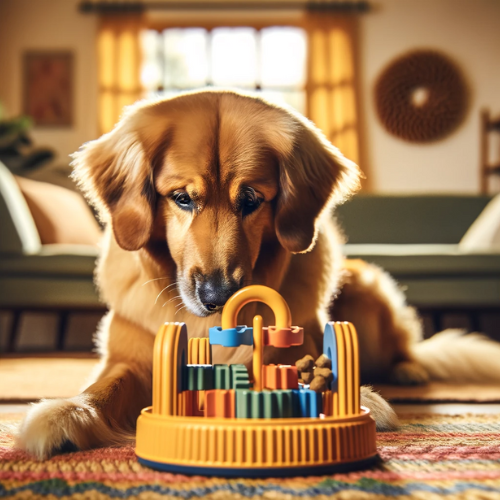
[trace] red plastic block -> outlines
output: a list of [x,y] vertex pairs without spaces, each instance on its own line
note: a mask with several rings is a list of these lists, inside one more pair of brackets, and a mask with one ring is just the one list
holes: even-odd
[[211,417],[235,418],[235,390],[226,390],[217,389],[205,391],[205,396],[204,417]]
[[271,365],[263,365],[263,388],[274,390],[279,389],[298,389],[298,372],[296,366],[284,365]]

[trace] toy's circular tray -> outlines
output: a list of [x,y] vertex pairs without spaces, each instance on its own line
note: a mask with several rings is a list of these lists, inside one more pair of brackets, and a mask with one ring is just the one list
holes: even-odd
[[322,474],[364,468],[377,458],[375,442],[375,424],[367,408],[362,407],[359,415],[340,419],[331,417],[318,418],[254,419],[239,419],[169,416],[153,414],[151,406],[143,410],[138,420],[136,451],[139,461],[143,464],[153,468],[176,473],[209,475],[225,477],[271,477]]

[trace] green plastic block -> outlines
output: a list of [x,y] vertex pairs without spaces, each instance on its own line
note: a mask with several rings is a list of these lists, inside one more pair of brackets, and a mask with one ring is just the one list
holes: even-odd
[[229,365],[220,364],[216,364],[214,367],[214,385],[215,389],[231,389],[230,370]]
[[185,370],[185,375],[184,379],[183,390],[209,390],[214,388],[214,371],[212,365],[186,365]]
[[263,418],[263,409],[262,405],[260,401],[262,393],[244,389],[239,389],[241,390],[236,390],[236,418]]
[[293,395],[292,390],[277,390],[272,392],[276,395],[278,409],[277,412],[280,417],[271,417],[274,418],[292,418],[294,413],[293,408]]
[[249,389],[251,387],[247,368],[242,364],[230,364],[231,378],[231,389]]
[[260,392],[243,389],[236,390],[236,418],[291,418],[293,415],[293,396],[291,390],[286,390],[264,391]]
[[262,394],[262,400],[263,412],[264,418],[279,418],[280,414],[279,409],[278,399],[274,393],[270,391],[264,391],[260,394]]

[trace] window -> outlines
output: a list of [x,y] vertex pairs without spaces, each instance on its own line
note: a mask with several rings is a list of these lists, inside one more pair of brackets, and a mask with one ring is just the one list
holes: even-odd
[[141,35],[142,60],[141,81],[147,96],[158,95],[172,96],[183,91],[204,87],[234,87],[250,92],[256,92],[277,103],[287,103],[302,113],[306,113],[306,89],[307,72],[306,68],[307,38],[305,30],[298,27],[266,27],[259,30],[249,27],[222,27],[209,30],[201,28],[171,28],[160,32],[153,30],[142,30]]

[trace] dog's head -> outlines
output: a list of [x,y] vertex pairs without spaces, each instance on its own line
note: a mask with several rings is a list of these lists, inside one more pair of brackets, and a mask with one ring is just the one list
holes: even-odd
[[259,99],[230,92],[209,91],[183,95],[172,99],[138,104],[129,109],[113,131],[85,145],[74,157],[74,176],[89,199],[98,209],[105,220],[111,223],[116,242],[125,250],[136,251],[150,246],[153,239],[166,241],[165,252],[175,263],[180,294],[191,313],[203,316],[220,309],[233,292],[249,282],[263,243],[274,240],[291,253],[308,252],[315,244],[318,218],[325,209],[352,193],[358,186],[359,171],[355,164],[343,157],[310,122],[297,114]]

